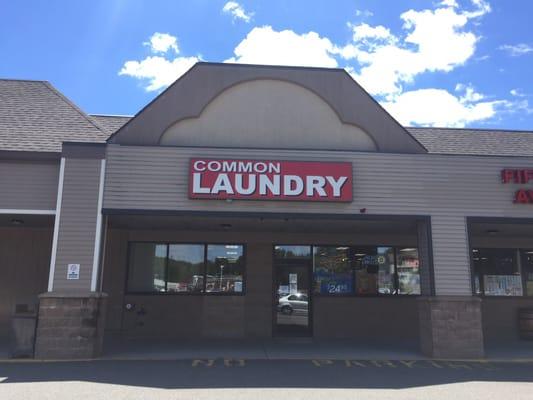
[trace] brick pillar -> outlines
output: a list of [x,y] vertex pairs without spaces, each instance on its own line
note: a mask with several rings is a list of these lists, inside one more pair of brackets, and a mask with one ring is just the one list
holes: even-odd
[[103,331],[104,327],[106,295],[101,293],[89,293],[77,295],[66,294],[44,293],[40,298],[39,318],[36,337],[35,358],[42,359],[82,359],[93,358],[101,354],[103,341]]
[[481,299],[471,296],[439,296],[435,297],[419,297],[420,337],[421,350],[424,354],[433,358],[445,358],[476,359],[484,357],[484,351],[481,308]]

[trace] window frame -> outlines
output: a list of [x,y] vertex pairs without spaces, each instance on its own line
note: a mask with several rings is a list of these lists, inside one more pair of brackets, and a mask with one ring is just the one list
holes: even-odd
[[[311,251],[309,260],[312,280],[312,286],[311,293],[312,297],[345,298],[377,298],[375,297],[390,298],[400,297],[413,298],[423,296],[422,291],[422,284],[420,284],[421,294],[406,294],[398,293],[399,289],[399,280],[397,266],[397,252],[403,248],[416,248],[418,252],[418,256],[420,261],[420,251],[418,245],[401,245],[379,244],[332,244],[328,243],[324,244],[312,244],[290,243],[273,243],[272,246],[273,268],[276,267],[276,261],[275,246],[303,246],[310,247]],[[393,249],[394,257],[394,279],[395,293],[389,294],[378,293],[372,294],[357,294],[356,285],[356,275],[355,268],[350,267],[352,277],[353,287],[354,289],[352,293],[318,293],[314,291],[315,280],[314,279],[314,269],[313,260],[315,247],[345,247],[388,247]]]
[[[157,296],[244,296],[246,293],[247,248],[245,243],[237,242],[194,242],[158,241],[148,240],[144,241],[134,240],[128,242],[127,246],[126,269],[124,289],[124,295]],[[128,287],[130,268],[131,247],[138,243],[144,244],[167,245],[167,252],[165,262],[165,292],[130,291]],[[207,277],[207,251],[208,245],[231,245],[242,246],[242,255],[244,262],[244,268],[242,276],[243,287],[241,292],[206,292]],[[204,247],[203,251],[204,255],[203,260],[202,274],[203,278],[203,286],[201,291],[181,292],[168,292],[168,266],[170,247],[172,245],[201,245]]]
[[[523,252],[532,250],[532,248],[522,247],[496,247],[474,246],[470,246],[470,251],[469,256],[470,262],[471,284],[471,291],[473,296],[485,299],[533,299],[533,296],[528,296],[525,284],[526,282],[526,277],[523,271],[522,260]],[[515,252],[516,267],[520,275],[522,286],[522,295],[504,296],[506,295],[486,295],[485,293],[483,279],[480,278],[479,286],[480,288],[480,293],[476,293],[475,288],[476,271],[473,254],[473,250],[480,250],[480,249],[503,250],[511,250]]]

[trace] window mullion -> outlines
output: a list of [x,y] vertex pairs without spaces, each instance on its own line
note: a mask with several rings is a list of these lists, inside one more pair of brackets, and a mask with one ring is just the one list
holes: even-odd
[[203,273],[203,288],[202,293],[206,294],[207,274],[207,251],[208,245],[206,244],[204,244],[204,254]]
[[393,280],[394,284],[394,290],[393,294],[398,295],[399,293],[399,285],[398,266],[398,253],[399,249],[398,247],[394,247],[394,252],[393,250],[394,256],[394,276]]
[[167,247],[165,265],[165,293],[168,293],[168,279],[169,261],[169,250],[170,246],[167,242],[166,247]]
[[520,276],[521,283],[522,287],[522,296],[526,295],[525,294],[525,285],[526,287],[525,277],[523,273],[522,263],[521,252],[519,248],[517,248],[516,251],[515,255],[516,259],[517,269]]

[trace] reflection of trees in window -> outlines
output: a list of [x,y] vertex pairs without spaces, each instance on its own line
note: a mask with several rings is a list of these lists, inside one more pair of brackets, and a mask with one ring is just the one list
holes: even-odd
[[274,250],[274,254],[275,258],[280,259],[305,259],[310,258],[311,254],[311,246],[275,246]]
[[201,291],[203,288],[203,279],[199,279],[199,276],[203,275],[204,261],[204,245],[172,244],[169,248],[167,287],[168,292],[178,292]]
[[349,247],[337,246],[314,246],[313,259],[314,269],[313,273],[314,277],[314,289],[316,293],[333,294],[353,293],[353,277],[350,265],[349,252],[348,254]]
[[[420,294],[420,286],[418,252],[416,248],[396,248],[388,246],[313,246],[313,263],[314,289],[315,293],[328,294],[338,294],[343,293],[348,294],[371,295],[382,294],[386,295],[397,294]],[[397,251],[402,254],[397,265],[396,260]]]
[[213,245],[191,244],[130,243],[130,249],[127,286],[128,292],[189,292],[198,291],[238,293],[243,292],[243,279],[245,264],[243,246],[230,244]]
[[244,268],[243,247],[239,245],[208,245],[207,250],[206,292],[242,292],[242,285]]

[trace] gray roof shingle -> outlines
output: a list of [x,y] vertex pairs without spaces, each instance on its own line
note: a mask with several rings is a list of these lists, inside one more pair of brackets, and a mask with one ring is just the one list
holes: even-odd
[[0,150],[17,151],[60,152],[62,141],[87,142],[105,142],[108,136],[107,132],[91,119],[51,85],[45,81],[10,80],[0,79]]
[[527,131],[491,130],[475,129],[433,128],[417,128],[410,127],[406,128],[430,153],[464,155],[482,155],[505,156],[533,156],[533,132]]
[[101,127],[110,135],[117,131],[121,127],[132,118],[131,116],[113,115],[99,115],[91,114],[90,117]]
[[[62,141],[85,142],[103,142],[133,117],[127,116],[105,115],[87,115],[46,81],[12,80],[0,79],[0,150],[18,151],[61,152]],[[533,157],[533,132],[524,131],[409,127],[407,129],[430,153],[464,155],[523,156]]]
[[[440,154],[469,155],[519,156],[533,156],[533,131],[490,130],[472,129],[407,127],[406,129],[427,149],[429,153]],[[107,132],[111,135],[132,118],[127,116],[99,115],[91,115],[101,126],[106,128]]]

